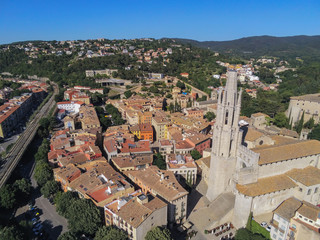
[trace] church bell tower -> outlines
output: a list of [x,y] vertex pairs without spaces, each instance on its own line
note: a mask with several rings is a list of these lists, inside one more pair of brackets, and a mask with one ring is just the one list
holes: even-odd
[[232,187],[233,175],[235,171],[237,149],[241,141],[241,136],[238,125],[241,105],[241,91],[237,94],[237,74],[236,70],[229,69],[227,73],[227,79],[225,91],[219,93],[218,99],[217,116],[213,132],[213,143],[210,164],[208,188],[206,196],[211,201],[218,197],[222,193],[231,191]]

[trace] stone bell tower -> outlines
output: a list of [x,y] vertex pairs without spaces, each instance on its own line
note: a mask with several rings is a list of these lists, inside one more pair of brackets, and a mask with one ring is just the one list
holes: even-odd
[[238,124],[239,120],[241,104],[241,91],[237,94],[237,74],[236,70],[231,70],[229,69],[227,73],[227,79],[225,91],[219,93],[218,99],[217,116],[213,132],[213,145],[211,155],[208,188],[206,196],[211,201],[218,197],[221,193],[232,191],[233,184],[233,176],[236,167],[237,151],[238,146],[241,144],[241,135]]

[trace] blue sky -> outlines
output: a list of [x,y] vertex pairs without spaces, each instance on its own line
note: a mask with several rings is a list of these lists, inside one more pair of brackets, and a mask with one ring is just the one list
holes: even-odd
[[0,44],[28,40],[66,40],[104,38],[113,39],[126,39],[146,37],[159,38],[168,37],[188,38],[203,41],[217,40],[215,41],[230,40],[244,37],[265,35],[280,36],[305,35],[320,35],[320,0],[276,0],[246,0],[228,0],[198,0],[190,1],[170,0],[151,0],[147,1],[133,0],[107,0],[101,1],[89,0],[56,0],[52,1],[44,0],[1,0],[0,9]]

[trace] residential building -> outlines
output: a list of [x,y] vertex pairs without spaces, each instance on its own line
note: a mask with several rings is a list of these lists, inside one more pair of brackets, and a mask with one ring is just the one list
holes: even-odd
[[152,125],[147,123],[148,124],[141,124],[135,125],[131,127],[130,126],[130,131],[140,140],[150,140],[148,141],[153,142],[153,130]]
[[152,165],[153,159],[153,154],[130,154],[132,155],[116,156],[111,158],[111,160],[114,166],[121,172],[131,170],[141,170],[148,167]]
[[128,235],[129,239],[137,240],[144,239],[148,231],[155,227],[165,227],[167,224],[167,204],[163,201],[156,197],[150,195],[146,195],[139,190],[126,196],[116,200],[104,206],[105,217],[105,221],[107,226],[115,226],[120,229],[124,230]]
[[166,161],[167,169],[168,171],[172,171],[175,175],[179,182],[186,183],[192,185],[196,183],[197,175],[197,167],[191,155],[182,155],[170,154],[166,156]]
[[154,196],[157,196],[168,204],[168,221],[170,227],[174,223],[181,223],[186,220],[187,206],[187,200],[188,192],[184,189],[181,186],[176,179],[173,172],[170,171],[160,170],[155,166],[151,166],[143,170],[128,171],[124,172],[131,180],[133,182],[138,185],[144,194],[150,193]]
[[156,135],[156,138],[157,140],[162,139],[167,139],[168,133],[168,127],[170,127],[172,125],[170,121],[165,118],[161,117],[153,117],[152,120],[152,126],[154,127]]
[[127,182],[121,174],[117,172],[107,163],[106,159],[102,158],[76,166],[84,172],[80,176],[69,183],[69,188],[78,193],[80,197],[92,200],[95,205],[102,207],[116,199],[134,192],[133,186]]
[[82,129],[99,128],[100,128],[100,122],[96,112],[93,106],[89,106],[86,105],[82,106],[81,106],[79,110],[79,120],[81,123]]

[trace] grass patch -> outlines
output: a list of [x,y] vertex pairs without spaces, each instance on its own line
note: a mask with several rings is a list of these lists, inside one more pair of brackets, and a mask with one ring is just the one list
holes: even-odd
[[262,235],[267,239],[271,239],[270,236],[270,232],[269,232],[257,222],[254,220],[252,220],[251,225],[251,230],[253,233],[257,233]]

